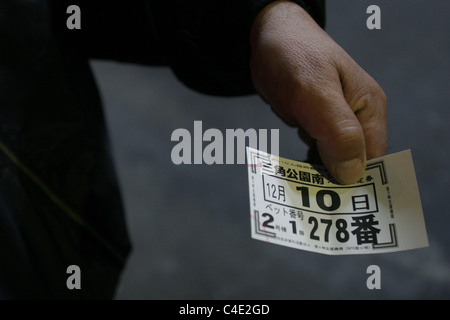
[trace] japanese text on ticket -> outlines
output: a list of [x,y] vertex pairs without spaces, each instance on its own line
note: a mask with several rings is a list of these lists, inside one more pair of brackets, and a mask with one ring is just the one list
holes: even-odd
[[428,246],[428,241],[419,193],[410,151],[401,152],[368,161],[364,175],[357,183],[350,185],[340,185],[333,180],[324,168],[297,161],[286,159],[251,148],[247,148],[251,227],[252,238],[284,246],[332,255],[382,253],[413,249]]

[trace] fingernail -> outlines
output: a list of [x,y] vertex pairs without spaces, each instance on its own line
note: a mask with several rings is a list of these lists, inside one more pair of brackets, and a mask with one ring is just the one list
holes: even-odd
[[339,163],[335,168],[336,178],[340,183],[345,184],[351,184],[357,182],[362,176],[364,168],[362,159],[357,158],[351,160]]

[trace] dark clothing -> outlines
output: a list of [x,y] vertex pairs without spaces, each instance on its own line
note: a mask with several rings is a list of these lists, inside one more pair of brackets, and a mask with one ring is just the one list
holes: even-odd
[[[275,0],[237,0],[155,1],[143,0],[133,1],[133,6],[120,2],[83,0],[85,1],[54,0],[53,13],[55,20],[55,30],[59,30],[59,39],[68,47],[75,51],[84,51],[85,55],[92,58],[108,59],[152,65],[169,65],[181,81],[193,89],[207,94],[228,96],[254,93],[249,74],[249,58],[250,53],[249,38],[251,24],[258,13],[268,4]],[[66,9],[68,5],[77,3],[82,7],[83,21],[82,29],[75,32],[66,28]],[[295,2],[307,9],[320,25],[324,26],[324,1],[295,0]]]
[[[88,62],[91,57],[152,65],[168,65],[187,86],[204,93],[218,95],[238,95],[254,93],[248,69],[249,50],[248,37],[251,24],[257,13],[272,0],[196,1],[150,1],[142,0],[123,2],[87,0],[83,1],[47,0],[1,0],[0,5],[0,275],[0,299],[28,298],[57,299],[79,298],[90,299],[112,298],[131,247],[128,239],[120,193],[111,156],[100,99]],[[81,8],[81,30],[68,30],[66,26],[67,7],[74,4]],[[71,264],[81,268],[81,290],[69,290],[65,284],[69,276],[66,271]],[[319,23],[323,23],[323,4],[319,1],[295,1],[308,9]]]

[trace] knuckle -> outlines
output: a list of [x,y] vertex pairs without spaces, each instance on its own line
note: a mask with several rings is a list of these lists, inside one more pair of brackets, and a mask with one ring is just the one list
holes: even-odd
[[380,115],[386,114],[387,110],[387,96],[383,90],[376,82],[372,82],[372,83],[366,86],[360,90],[361,94],[359,98],[356,101],[356,103],[352,103],[352,108],[355,112],[359,112],[361,110],[369,110]]
[[352,144],[360,140],[362,136],[362,131],[361,127],[357,121],[351,120],[344,120],[337,122],[335,126],[335,130],[333,130],[333,134],[332,136],[336,142],[343,143],[348,144],[346,143]]
[[332,125],[326,131],[326,137],[321,137],[325,140],[327,140],[333,145],[337,148],[353,148],[359,145],[363,140],[363,132],[361,127],[358,121],[347,119],[336,122]]
[[383,89],[375,82],[369,87],[367,97],[369,99],[368,103],[374,104],[381,108],[385,109],[387,106],[387,97]]

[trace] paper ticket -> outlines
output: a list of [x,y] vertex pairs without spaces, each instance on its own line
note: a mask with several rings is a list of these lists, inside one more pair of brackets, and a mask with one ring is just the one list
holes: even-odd
[[249,183],[251,230],[252,238],[284,246],[331,255],[382,253],[413,249],[428,246],[428,241],[419,192],[410,151],[405,151],[369,160],[363,177],[356,183],[351,185],[341,185],[335,182],[324,168],[301,162],[283,158],[251,148],[247,148],[248,175]]

